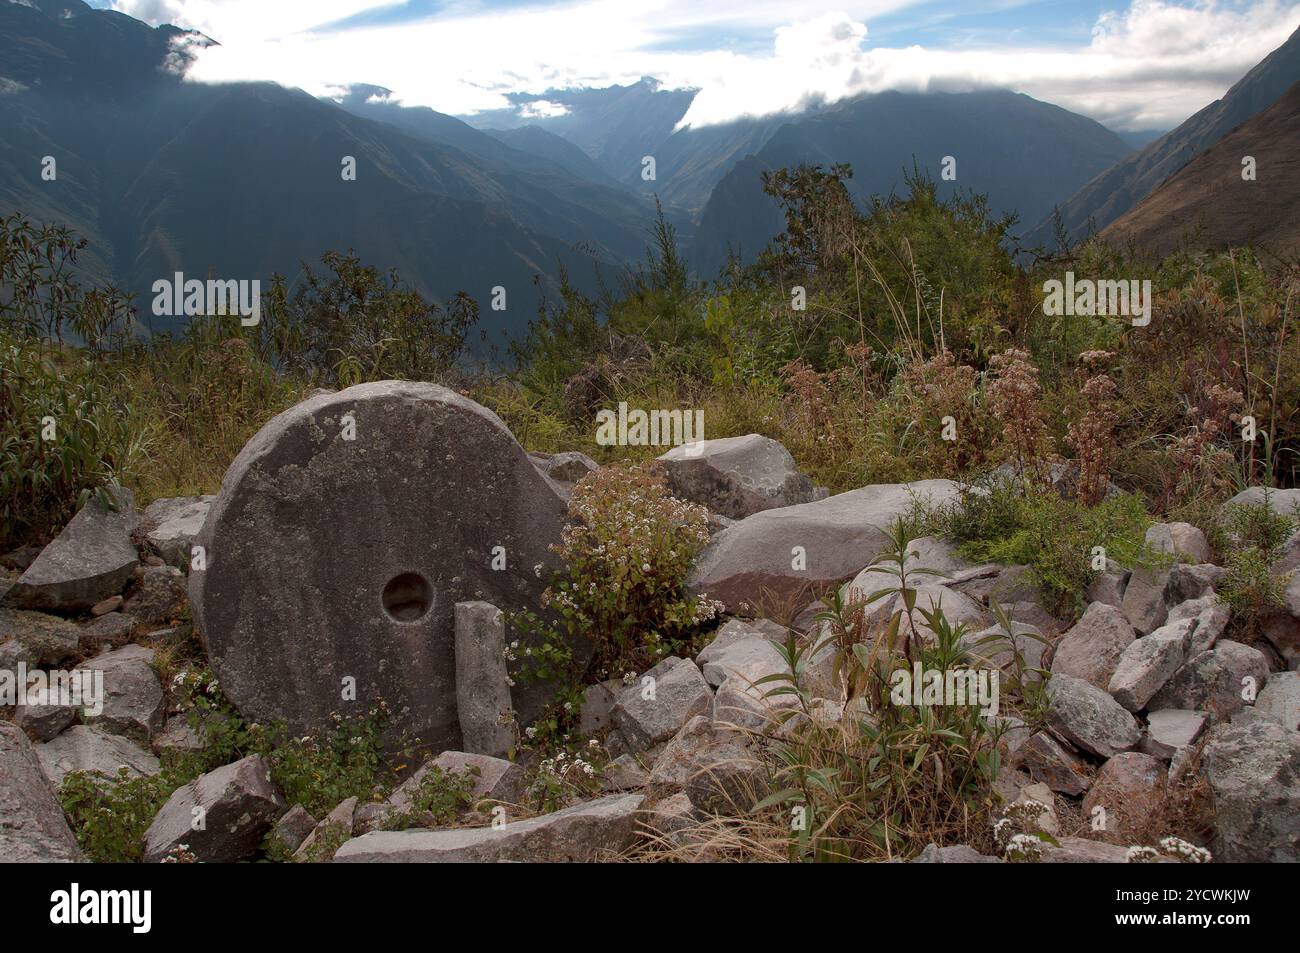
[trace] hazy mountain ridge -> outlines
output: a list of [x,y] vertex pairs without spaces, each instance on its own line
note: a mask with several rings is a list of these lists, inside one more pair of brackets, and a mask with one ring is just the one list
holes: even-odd
[[[1290,38],[1238,81],[1221,98],[1209,104],[1172,131],[1102,173],[1059,206],[1061,221],[1071,235],[1078,239],[1091,225],[1100,231],[1130,209],[1224,135],[1275,103],[1300,77],[1300,28]],[[1044,246],[1052,245],[1055,229],[1051,212],[1027,235],[1027,243]]]

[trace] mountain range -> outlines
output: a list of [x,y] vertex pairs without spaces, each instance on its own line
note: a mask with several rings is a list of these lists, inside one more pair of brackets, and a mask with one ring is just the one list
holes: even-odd
[[[406,283],[437,301],[464,290],[484,305],[497,285],[507,288],[507,310],[481,309],[482,325],[494,342],[518,332],[564,273],[578,287],[592,292],[644,253],[658,199],[698,276],[712,278],[733,251],[750,260],[784,226],[778,207],[761,189],[761,172],[798,163],[852,164],[851,192],[859,202],[899,189],[913,166],[928,170],[945,196],[955,189],[986,193],[995,212],[1016,212],[1026,244],[1049,244],[1055,208],[1073,233],[1114,224],[1104,237],[1168,247],[1170,233],[1205,241],[1267,239],[1282,248],[1297,228],[1278,214],[1286,201],[1248,207],[1259,228],[1204,213],[1204,202],[1227,204],[1212,175],[1248,144],[1259,154],[1260,183],[1296,194],[1294,114],[1279,102],[1300,77],[1300,32],[1186,124],[1139,148],[1092,120],[1025,95],[997,89],[955,94],[884,92],[774,115],[697,128],[685,121],[697,91],[666,89],[649,77],[631,85],[510,95],[511,108],[462,117],[402,105],[386,88],[358,83],[332,100],[269,83],[200,84],[183,77],[192,55],[213,39],[171,26],[152,27],[118,12],[92,9],[80,0],[0,1],[0,214],[20,211],[37,221],[68,223],[91,242],[79,262],[91,281],[112,281],[134,294],[143,312],[153,280],[180,271],[190,277],[291,278],[328,250],[354,249],[365,262],[397,271]],[[145,315],[154,330],[172,330],[178,320]],[[58,162],[54,182],[41,177],[45,156]],[[956,180],[942,177],[944,156],[955,160]],[[340,174],[346,156],[356,160],[355,180]]]

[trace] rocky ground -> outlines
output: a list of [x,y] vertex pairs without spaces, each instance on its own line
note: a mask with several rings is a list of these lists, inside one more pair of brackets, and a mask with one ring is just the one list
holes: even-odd
[[[754,684],[786,669],[778,647],[788,628],[762,615],[773,603],[798,601],[789,624],[803,640],[818,635],[810,591],[843,585],[849,597],[879,589],[885,526],[921,498],[943,503],[959,491],[948,481],[866,487],[829,497],[801,475],[782,446],[758,435],[707,442],[687,455],[680,447],[663,458],[674,495],[710,507],[713,537],[692,570],[691,587],[721,602],[725,612],[713,638],[694,658],[666,657],[649,670],[588,687],[580,727],[603,753],[587,798],[545,813],[517,808],[535,764],[509,759],[513,744],[498,715],[513,705],[527,729],[529,702],[506,674],[507,636],[495,607],[529,588],[534,559],[509,569],[511,581],[473,577],[472,520],[450,529],[445,512],[394,489],[401,475],[309,466],[327,452],[295,434],[295,420],[329,433],[341,395],[320,395],[267,437],[269,452],[240,455],[218,497],[158,500],[139,511],[125,492],[114,508],[90,502],[47,547],[7,553],[0,585],[0,671],[87,669],[103,674],[104,705],[94,714],[66,705],[23,704],[6,708],[0,730],[0,861],[65,861],[83,858],[55,792],[74,771],[129,777],[157,775],[168,752],[201,749],[204,741],[158,673],[178,646],[196,641],[195,620],[223,689],[248,720],[283,718],[305,732],[328,710],[338,673],[358,673],[358,690],[384,692],[440,752],[380,800],[345,799],[317,818],[278,789],[262,756],[253,754],[207,772],[172,792],[143,834],[144,860],[240,861],[267,855],[338,862],[575,861],[661,856],[708,859],[707,819],[743,813],[768,783],[763,744],[787,726],[788,705]],[[1300,861],[1300,574],[1300,531],[1271,570],[1286,585],[1287,602],[1253,645],[1227,639],[1231,612],[1216,596],[1225,576],[1196,526],[1152,525],[1146,543],[1171,558],[1165,568],[1129,570],[1113,563],[1094,580],[1077,620],[1050,613],[1025,567],[971,564],[944,538],[912,539],[913,567],[933,569],[916,597],[967,626],[971,646],[997,625],[993,604],[1004,606],[1031,664],[1050,672],[1043,725],[1008,724],[998,791],[1006,805],[1028,805],[1034,827],[1052,837],[1033,853],[1043,862],[1122,862],[1183,804],[1200,805],[1190,829],[1164,831],[1204,843],[1216,861]],[[466,495],[487,482],[549,514],[543,524],[499,501],[491,545],[528,531],[554,535],[571,486],[596,466],[581,454],[525,455],[501,425],[431,389],[416,413],[476,413],[480,449],[449,463]],[[383,553],[359,552],[357,576],[331,577],[313,543],[335,554],[353,538],[329,525],[331,501],[355,494],[364,485],[374,499],[352,520],[357,538],[396,539],[431,531],[455,542],[430,597],[415,582],[397,609],[379,598],[392,571]],[[469,822],[391,830],[429,774],[469,778],[469,800],[500,805]],[[829,650],[813,655],[799,678],[821,720],[849,724],[862,713],[841,703]],[[416,400],[399,386],[374,388],[354,401],[362,449],[372,429],[395,428],[393,444],[412,443],[391,403]],[[304,569],[297,575],[263,548],[257,567],[225,565],[231,533],[247,533],[250,547],[274,520]],[[437,637],[438,652],[405,643],[374,655],[358,639],[383,637],[423,598],[431,629],[392,629]],[[316,627],[290,634],[285,609],[330,586],[375,600],[331,603]],[[917,862],[1001,862],[987,844],[927,847]],[[1262,493],[1250,489],[1234,502],[1258,505]],[[274,614],[258,601],[265,592],[278,599]],[[380,565],[375,583],[364,578],[364,566]],[[197,569],[195,545],[213,561]],[[316,667],[330,679],[299,675]]]

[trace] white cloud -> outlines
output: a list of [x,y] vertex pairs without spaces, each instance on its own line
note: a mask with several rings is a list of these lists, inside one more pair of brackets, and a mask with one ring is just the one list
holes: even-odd
[[[425,20],[334,30],[323,25],[390,4],[386,0],[314,0],[308,4],[254,0],[117,0],[115,8],[142,18],[201,30],[222,44],[200,52],[189,77],[199,81],[268,79],[321,95],[348,83],[371,83],[391,89],[402,102],[462,114],[506,106],[505,92],[544,93],[548,88],[626,83],[651,74],[671,87],[692,86],[701,89],[685,121],[698,125],[801,107],[807,102],[887,89],[960,89],[996,86],[1013,88],[1125,129],[1171,127],[1216,97],[1292,32],[1300,19],[1300,0],[1245,0],[1231,5],[1211,0],[1135,0],[1124,10],[1099,15],[1088,42],[1068,47],[1022,41],[1013,47],[947,49],[870,47],[871,19],[922,4],[922,0],[819,3],[728,0],[574,0],[568,3],[494,10],[468,0]],[[769,53],[741,53],[677,43],[681,35],[726,37],[739,31],[767,31],[772,39]]]

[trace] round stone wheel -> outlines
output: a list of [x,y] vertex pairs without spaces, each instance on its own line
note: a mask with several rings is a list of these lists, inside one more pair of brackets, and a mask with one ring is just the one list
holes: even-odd
[[[190,593],[197,625],[223,690],[248,721],[285,723],[296,733],[328,728],[333,716],[366,713],[383,700],[393,717],[386,740],[391,747],[410,737],[435,752],[460,746],[455,684],[454,604],[481,599],[507,611],[535,607],[557,559],[548,548],[560,538],[566,507],[496,414],[446,388],[423,383],[377,382],[315,396],[276,416],[248,443],[230,467],[195,545],[203,547],[204,568],[190,571]],[[545,697],[546,687],[521,683],[513,689],[515,709],[526,719],[535,715]],[[355,701],[344,698],[349,685],[355,685]]]

